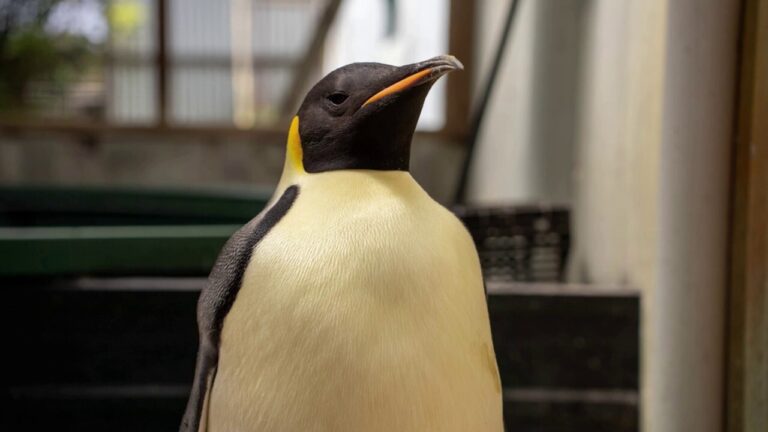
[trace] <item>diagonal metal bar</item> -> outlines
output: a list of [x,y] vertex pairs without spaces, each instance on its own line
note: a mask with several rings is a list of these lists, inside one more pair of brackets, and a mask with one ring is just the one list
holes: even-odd
[[498,44],[488,77],[474,111],[467,141],[466,155],[460,172],[459,179],[454,198],[454,204],[460,204],[464,203],[465,196],[469,173],[477,141],[484,116],[491,97],[507,45],[509,41],[511,32],[518,7],[521,0],[511,0],[503,29]]
[[313,67],[319,59],[322,52],[322,46],[337,14],[341,0],[328,0],[326,5],[318,22],[313,35],[296,69],[285,97],[280,105],[280,112],[285,116],[290,116],[299,104],[299,101],[303,94],[305,85],[310,76]]

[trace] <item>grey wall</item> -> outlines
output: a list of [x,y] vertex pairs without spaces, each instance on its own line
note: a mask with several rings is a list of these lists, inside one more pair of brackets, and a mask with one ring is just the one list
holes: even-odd
[[[283,166],[284,154],[284,140],[276,142],[256,142],[251,139],[225,139],[197,138],[190,136],[158,135],[107,135],[95,141],[78,138],[70,134],[54,133],[26,133],[22,134],[0,134],[0,184],[20,184],[91,185],[190,188],[227,187],[271,190],[277,183]],[[462,153],[461,147],[427,136],[417,136],[413,143],[412,158],[412,174],[432,196],[441,201],[449,201]]]
[[[583,17],[588,1],[537,0],[524,2],[519,7],[508,47],[481,132],[468,188],[468,200],[477,203],[541,202],[554,203],[570,203],[573,191],[573,159],[576,131],[579,88],[581,42],[584,32]],[[485,80],[506,15],[509,1],[488,0],[478,3],[478,57],[476,61],[480,66],[475,85],[476,93]]]

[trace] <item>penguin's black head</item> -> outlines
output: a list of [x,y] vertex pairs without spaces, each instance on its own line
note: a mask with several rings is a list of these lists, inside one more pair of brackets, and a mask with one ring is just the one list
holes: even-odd
[[440,56],[421,62],[399,67],[376,63],[355,63],[340,68],[327,75],[309,91],[298,112],[298,128],[302,151],[303,168],[309,173],[345,169],[408,170],[409,164],[411,139],[425,99],[433,83],[441,76],[450,71],[463,68],[460,62],[452,56]]

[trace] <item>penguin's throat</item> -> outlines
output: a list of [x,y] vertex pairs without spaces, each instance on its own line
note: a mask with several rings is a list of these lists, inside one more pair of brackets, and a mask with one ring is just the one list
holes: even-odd
[[303,153],[301,140],[299,130],[299,117],[295,116],[292,121],[289,129],[286,147],[286,158],[284,170],[286,171],[290,170],[294,174],[304,174],[305,170],[303,164]]

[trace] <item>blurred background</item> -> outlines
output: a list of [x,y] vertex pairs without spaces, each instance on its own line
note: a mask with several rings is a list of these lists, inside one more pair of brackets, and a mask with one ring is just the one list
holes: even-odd
[[189,392],[197,344],[195,302],[216,255],[228,236],[263,208],[282,171],[287,127],[309,87],[334,68],[359,60],[403,65],[448,52],[460,58],[466,69],[439,81],[428,97],[414,138],[411,172],[424,188],[463,219],[477,244],[488,289],[494,341],[504,389],[505,421],[509,431],[766,431],[768,417],[768,164],[768,0],[1,0],[0,1],[0,288],[5,296],[2,326],[5,336],[2,430],[176,430]]

